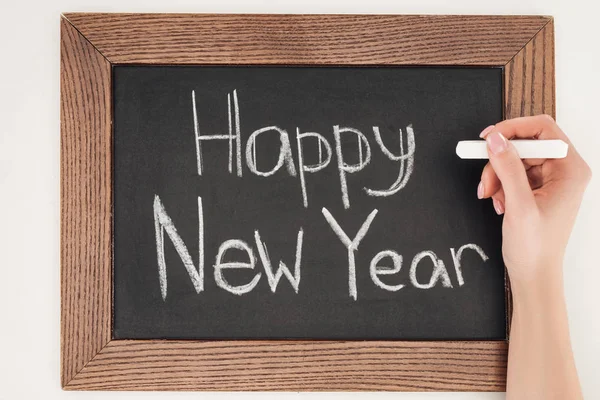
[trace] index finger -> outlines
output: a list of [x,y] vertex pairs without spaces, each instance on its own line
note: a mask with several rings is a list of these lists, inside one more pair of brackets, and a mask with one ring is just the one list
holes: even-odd
[[556,174],[562,178],[579,178],[580,172],[586,170],[587,166],[567,136],[554,121],[553,117],[546,115],[536,115],[538,116],[520,117],[502,121],[495,125],[494,129],[500,132],[508,139],[559,139],[565,141],[569,146],[568,152],[566,157],[561,159],[551,159],[547,160],[541,159],[534,159],[523,160],[525,164],[530,166],[541,165],[546,165],[545,170],[552,175]]
[[525,139],[560,139],[572,146],[572,145],[565,133],[560,129],[551,116],[547,115],[537,115],[535,116],[521,117],[505,120],[495,125],[495,128],[503,134],[509,140],[514,138]]

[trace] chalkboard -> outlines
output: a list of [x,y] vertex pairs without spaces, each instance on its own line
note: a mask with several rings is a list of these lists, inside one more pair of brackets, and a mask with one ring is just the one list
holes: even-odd
[[483,127],[502,119],[502,68],[402,67],[347,67],[113,66],[114,147],[114,284],[113,338],[118,339],[250,339],[414,339],[437,340],[506,338],[505,286],[501,247],[501,220],[488,202],[478,200],[475,192],[484,162],[459,160],[453,151],[459,140],[474,139]]

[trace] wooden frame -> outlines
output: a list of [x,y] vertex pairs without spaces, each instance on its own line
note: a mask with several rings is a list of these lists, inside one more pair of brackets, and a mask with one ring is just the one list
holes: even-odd
[[504,112],[506,118],[543,113],[555,116],[553,18],[538,16],[263,15],[121,14],[67,13],[61,19],[61,384],[67,390],[372,390],[504,391],[508,341],[421,342],[415,341],[219,341],[112,340],[112,130],[111,67],[116,64],[203,64],[428,65],[504,66]]

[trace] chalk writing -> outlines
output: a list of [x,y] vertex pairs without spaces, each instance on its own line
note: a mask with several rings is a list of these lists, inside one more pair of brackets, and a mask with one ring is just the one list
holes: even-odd
[[[296,170],[296,165],[288,131],[282,127],[271,125],[252,131],[248,137],[245,148],[246,166],[252,174],[266,178],[275,175],[285,163],[287,174],[292,177],[299,176],[302,203],[305,208],[309,208],[309,198],[306,185],[306,173],[314,174],[329,166],[335,148],[336,164],[338,172],[342,202],[345,209],[349,209],[351,205],[348,179],[348,175],[357,173],[365,169],[371,161],[373,156],[371,146],[366,135],[354,127],[336,125],[332,125],[333,147],[330,142],[322,133],[312,132],[301,132],[298,126],[295,130],[296,135],[298,174]],[[227,95],[228,134],[201,134],[195,90],[192,93],[192,108],[197,166],[198,176],[208,175],[211,171],[205,171],[202,160],[203,148],[202,143],[227,140],[229,145],[228,152],[229,159],[228,172],[233,174],[233,141],[237,142],[235,155],[237,170],[237,176],[242,177],[242,135],[240,125],[240,114],[237,90]],[[414,160],[416,145],[413,127],[410,123],[406,128],[406,138],[403,134],[403,130],[399,128],[399,154],[395,154],[385,145],[378,125],[371,127],[376,144],[386,158],[398,163],[398,178],[386,189],[362,188],[367,195],[383,197],[396,194],[408,184],[414,168]],[[260,152],[257,148],[257,139],[259,135],[271,131],[278,132],[280,144],[277,162],[270,170],[260,170],[257,166],[257,156]],[[308,143],[307,138],[315,138],[318,151],[318,164],[305,164],[304,149]],[[357,163],[349,165],[342,143],[344,137],[356,139]],[[233,97],[233,108],[230,102]],[[406,140],[406,152],[404,143]]]
[[[376,197],[390,197],[407,188],[415,167],[416,141],[415,128],[409,122],[404,129],[397,129],[399,150],[390,150],[379,126],[371,126],[374,148],[366,134],[354,127],[333,123],[330,132],[301,131],[300,127],[295,126],[295,140],[291,140],[287,128],[270,124],[248,133],[244,149],[242,141],[246,135],[241,128],[240,106],[237,89],[227,94],[227,133],[205,133],[201,128],[204,118],[199,106],[201,99],[194,89],[191,93],[197,179],[211,179],[211,170],[205,166],[203,156],[207,146],[228,142],[228,173],[243,180],[243,156],[248,172],[265,179],[281,173],[298,180],[300,185],[298,207],[310,208],[315,205],[308,192],[307,179],[319,179],[316,174],[329,167],[335,168],[339,186],[342,210],[337,220],[327,208],[321,206],[322,217],[342,246],[338,245],[340,254],[346,255],[344,263],[328,267],[335,268],[345,264],[348,284],[348,296],[356,302],[359,298],[359,288],[357,284],[357,268],[367,268],[373,285],[384,291],[399,292],[408,285],[416,289],[427,290],[439,285],[443,288],[455,289],[445,263],[434,251],[426,249],[415,254],[410,264],[407,282],[397,283],[404,261],[403,255],[389,248],[376,252],[368,265],[357,265],[360,244],[369,233],[371,226],[377,226],[378,209],[374,208],[365,217],[355,235],[342,228],[344,213],[351,213],[351,184],[352,176],[368,168],[374,157],[384,157],[395,164],[398,171],[397,178],[386,188],[359,188],[358,195]],[[267,241],[260,235],[260,227],[253,228],[255,248],[242,238],[230,238],[223,241],[216,251],[213,267],[213,278],[217,287],[240,297],[256,289],[264,274],[271,293],[276,294],[283,276],[297,295],[301,288],[303,252],[312,250],[303,246],[305,237],[316,227],[298,226],[294,254],[287,255],[274,267],[269,255]],[[197,197],[198,227],[198,264],[194,264],[189,250],[162,202],[159,194],[155,194],[153,201],[154,232],[158,267],[159,288],[163,301],[168,299],[168,270],[165,249],[165,233],[175,250],[197,294],[204,292],[205,244],[204,204],[201,196]],[[484,264],[489,258],[481,247],[472,242],[457,248],[449,247],[449,256],[454,267],[455,281],[460,289],[465,283],[463,271],[463,253],[468,249],[476,253]],[[277,136],[278,159],[274,164],[257,166],[262,149],[257,144],[258,137],[268,131],[277,135],[264,135],[271,140]],[[244,284],[233,285],[231,279],[239,270],[246,270]],[[317,162],[306,162],[306,149],[319,156]],[[432,269],[427,281],[422,281],[425,272],[416,273],[419,268]],[[175,262],[168,268],[179,268]],[[390,284],[388,279],[394,279],[395,284]],[[353,147],[357,153],[348,153]],[[392,136],[387,136],[388,144]]]
[[[163,299],[167,299],[167,270],[165,256],[164,231],[168,235],[187,271],[191,281],[197,293],[204,291],[204,247],[203,242],[205,235],[202,197],[198,197],[199,245],[199,269],[195,267],[187,247],[157,194],[154,201],[155,232],[161,294]],[[262,276],[262,272],[257,272],[247,284],[232,286],[223,275],[226,270],[255,269],[257,261],[253,248],[243,239],[227,239],[219,246],[214,265],[214,279],[218,287],[236,295],[242,295],[251,291],[257,286]],[[271,291],[275,294],[282,275],[286,277],[295,292],[299,292],[300,288],[304,229],[300,227],[297,234],[294,267],[293,274],[284,262],[280,261],[277,271],[273,272],[273,267],[267,249],[267,245],[262,239],[258,230],[254,232],[255,244]],[[361,242],[368,233],[378,213],[376,209],[370,212],[352,240],[327,209],[323,208],[321,213],[346,250],[348,271],[348,294],[353,300],[358,300],[358,290],[356,280],[356,261],[355,256]],[[425,250],[418,253],[413,257],[410,268],[410,282],[413,287],[420,289],[430,289],[440,282],[444,288],[453,288],[449,274],[443,261],[431,250]],[[395,292],[405,288],[404,284],[391,285],[383,283],[379,276],[397,274],[401,271],[403,256],[390,249],[376,253],[369,264],[369,274],[374,284],[383,290]],[[460,247],[458,251],[450,247],[450,252],[459,287],[465,284],[462,272],[462,252],[467,249],[474,250],[484,262],[489,259],[481,248],[474,244],[467,244]],[[428,258],[433,263],[433,270],[429,282],[423,283],[417,280],[417,268]],[[233,249],[245,253],[245,261],[224,261],[226,254]],[[379,264],[386,258],[390,258],[393,264],[392,269]]]

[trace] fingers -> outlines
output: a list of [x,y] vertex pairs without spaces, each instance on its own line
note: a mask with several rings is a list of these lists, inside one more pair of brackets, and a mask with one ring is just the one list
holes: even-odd
[[492,165],[488,162],[484,168],[482,172],[481,179],[478,189],[478,199],[491,198],[497,191],[501,189],[501,183],[493,169]]
[[492,204],[496,213],[501,216],[505,211],[505,195],[503,190],[499,189],[492,197]]
[[488,198],[492,197],[492,204],[497,214],[502,215],[506,209],[504,208],[505,198],[504,192],[502,189],[501,183],[498,177],[494,171],[492,166],[489,162],[484,168],[478,190],[478,199]]
[[509,140],[514,138],[521,139],[559,139],[564,141],[570,146],[566,157],[562,159],[554,159],[550,160],[538,159],[532,159],[524,160],[525,165],[547,165],[545,171],[552,175],[553,179],[566,180],[584,187],[586,186],[591,174],[588,166],[579,154],[565,133],[560,129],[551,116],[545,115],[537,115],[537,116],[514,118],[500,122],[494,126],[486,128],[480,136],[485,137],[490,131],[499,131]]
[[[507,214],[519,217],[536,207],[536,201],[533,190],[544,190],[546,183],[553,182],[553,188],[562,188],[573,194],[582,194],[591,177],[591,171],[562,130],[558,127],[552,118],[546,115],[530,117],[525,117],[506,120],[486,128],[480,136],[486,139],[490,161],[482,171],[481,181],[478,187],[477,194],[479,198],[491,198],[494,208],[498,214],[502,214],[506,209]],[[507,139],[513,138],[528,139],[562,139],[570,145],[567,157],[555,160],[533,159],[521,160],[513,145]]]
[[[480,183],[477,190],[477,195],[479,199],[484,199],[492,197],[502,188],[500,180],[493,169],[492,165],[488,162],[482,172]],[[543,186],[544,180],[542,165],[532,165],[526,162],[523,162],[531,189],[534,190]]]
[[557,125],[552,117],[548,115],[535,115],[537,116],[515,118],[503,121],[495,125],[495,129],[501,132],[509,140],[514,138],[525,139],[559,139],[563,140],[569,144],[571,144],[568,138]]
[[[505,199],[503,205],[507,213],[518,215],[535,208],[535,200],[526,172],[525,167],[513,145],[499,132],[495,130],[486,136],[486,139],[491,166],[500,183],[503,190]],[[495,184],[492,177],[492,191]],[[488,172],[488,179],[491,174]]]

